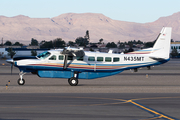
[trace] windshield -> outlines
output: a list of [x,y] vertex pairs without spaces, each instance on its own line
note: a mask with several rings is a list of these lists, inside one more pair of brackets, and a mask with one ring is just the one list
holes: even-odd
[[47,52],[44,52],[38,55],[37,57],[41,59],[44,59],[51,55],[51,53],[46,51]]

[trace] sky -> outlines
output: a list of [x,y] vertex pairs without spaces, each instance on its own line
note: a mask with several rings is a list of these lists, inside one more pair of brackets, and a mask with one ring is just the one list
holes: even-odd
[[52,18],[60,15],[66,13],[99,13],[103,14],[108,17],[115,20],[134,22],[141,23],[153,22],[154,21],[161,17],[173,15],[171,14],[175,13],[180,12],[180,0],[0,0],[0,16],[4,16],[11,17],[19,15],[23,15],[28,16],[32,18]]

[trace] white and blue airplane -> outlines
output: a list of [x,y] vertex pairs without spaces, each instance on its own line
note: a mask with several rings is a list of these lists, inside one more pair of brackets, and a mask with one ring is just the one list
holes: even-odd
[[172,29],[169,27],[163,27],[153,47],[153,48],[144,49],[137,51],[131,52],[127,54],[115,54],[111,53],[91,52],[86,52],[82,49],[73,48],[67,47],[64,49],[50,50],[42,53],[35,57],[16,57],[12,59],[7,60],[7,62],[12,64],[12,66],[18,67],[20,71],[19,75],[18,84],[20,85],[24,85],[26,81],[22,78],[24,74],[30,72],[36,74],[40,77],[45,78],[68,78],[68,81],[71,86],[75,86],[78,85],[78,79],[93,79],[98,78],[105,77],[121,73],[125,70],[134,69],[136,72],[138,68],[145,67],[150,68],[150,66],[159,65],[165,63],[170,60],[169,56],[170,50],[171,33]]

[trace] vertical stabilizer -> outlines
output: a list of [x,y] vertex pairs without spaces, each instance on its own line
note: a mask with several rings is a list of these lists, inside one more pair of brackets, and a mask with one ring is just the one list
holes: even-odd
[[153,47],[153,49],[151,53],[151,56],[154,57],[158,58],[167,59],[169,58],[170,50],[171,36],[172,28],[170,27],[163,27],[163,28],[160,33]]

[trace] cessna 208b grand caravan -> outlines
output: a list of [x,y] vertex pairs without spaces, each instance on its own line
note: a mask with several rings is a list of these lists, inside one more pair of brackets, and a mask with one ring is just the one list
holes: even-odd
[[[92,79],[109,76],[117,74],[129,69],[134,69],[136,72],[138,68],[144,67],[148,67],[165,63],[170,60],[169,57],[170,49],[171,31],[171,27],[164,27],[161,31],[153,47],[153,48],[144,49],[137,51],[131,52],[127,54],[115,54],[111,53],[91,52],[86,52],[82,49],[72,48],[68,47],[63,49],[51,50],[42,53],[35,57],[16,57],[12,59],[7,60],[7,62],[13,64],[10,66],[14,66],[19,68],[20,72],[20,77],[18,80],[19,85],[25,85],[25,80],[23,79],[23,75],[28,72],[30,72],[44,78],[68,78],[68,81],[71,86],[75,86],[78,85],[78,79]],[[11,72],[13,68],[11,67]]]

